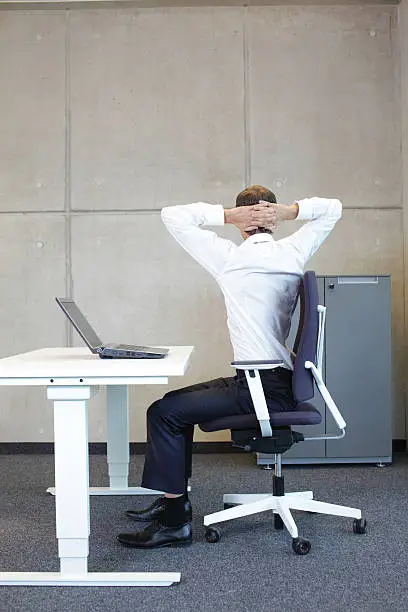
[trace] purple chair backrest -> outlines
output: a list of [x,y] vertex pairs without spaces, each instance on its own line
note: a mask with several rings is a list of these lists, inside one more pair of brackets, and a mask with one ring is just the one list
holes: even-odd
[[292,386],[294,397],[297,403],[308,401],[314,397],[314,385],[312,373],[304,367],[305,361],[311,361],[315,364],[318,337],[319,323],[319,318],[317,309],[319,302],[318,290],[315,272],[311,271],[306,271],[300,284],[299,293],[300,307],[299,324],[293,350],[296,355],[294,362],[294,369],[292,382]]

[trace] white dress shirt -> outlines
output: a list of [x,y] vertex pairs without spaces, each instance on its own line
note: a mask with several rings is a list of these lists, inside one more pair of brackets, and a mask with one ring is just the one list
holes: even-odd
[[305,265],[325,239],[341,216],[342,206],[340,200],[313,197],[298,201],[299,211],[297,219],[310,221],[287,238],[276,240],[269,233],[258,233],[247,238],[242,244],[238,245],[202,227],[224,225],[224,210],[222,206],[203,203],[166,207],[162,211],[162,219],[168,230],[187,252],[213,276],[221,288],[225,299],[230,337],[233,348],[235,360],[282,360],[288,369],[293,369],[291,355],[286,343],[290,328],[290,324],[300,280],[303,275]]

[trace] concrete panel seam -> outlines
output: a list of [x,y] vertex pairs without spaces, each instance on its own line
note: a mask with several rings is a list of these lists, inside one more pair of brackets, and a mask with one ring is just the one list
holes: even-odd
[[243,114],[244,124],[243,128],[244,132],[244,174],[245,186],[251,185],[251,149],[250,126],[250,108],[249,85],[249,56],[247,32],[248,6],[244,6],[243,19],[243,108]]
[[[77,210],[71,212],[71,216],[77,216],[97,214],[117,215],[154,214],[160,214],[161,209],[113,209],[93,210],[89,209]],[[345,206],[343,201],[343,210],[356,211],[376,211],[380,212],[385,211],[401,211],[403,210],[402,206],[388,206],[384,207],[370,206]]]
[[79,216],[96,214],[119,215],[125,215],[146,214],[155,214],[157,215],[161,213],[161,209],[108,209],[98,210],[85,209],[79,210],[71,211],[71,216]]
[[[407,323],[407,301],[408,297],[406,283],[407,277],[406,277],[408,249],[406,236],[407,224],[406,218],[407,212],[408,178],[406,170],[408,167],[407,161],[408,157],[408,140],[407,136],[408,130],[408,114],[406,109],[408,72],[408,45],[405,44],[406,38],[404,35],[404,26],[408,23],[408,19],[404,18],[408,13],[408,9],[407,0],[399,4],[397,11],[397,27],[396,38],[398,53],[397,57],[399,64],[398,98],[400,102],[399,109],[401,121],[401,135],[400,139],[401,159],[402,189],[403,218],[404,218],[402,237],[402,246],[403,250],[402,267],[404,281],[403,284],[403,297],[404,303],[403,314],[404,336],[406,340],[408,332]],[[405,418],[405,437],[408,438],[408,387],[404,377],[405,410],[404,414]]]
[[223,0],[214,0],[210,2],[194,2],[194,0],[180,0],[176,2],[172,0],[37,0],[0,0],[0,11],[22,11],[29,12],[40,11],[47,12],[64,10],[68,7],[74,10],[85,10],[133,8],[139,10],[167,9],[171,10],[183,8],[190,9],[237,7],[245,7],[249,6],[269,8],[276,6],[298,6],[302,7],[315,6],[319,7],[332,6],[353,6],[357,5],[366,6],[396,6],[400,5],[400,0],[336,0],[336,2],[330,2],[323,0],[312,2],[297,0],[291,0],[286,3],[269,0]]
[[[89,215],[103,215],[101,214],[122,216],[125,215],[150,214],[157,215],[161,213],[161,209],[155,209],[109,209],[103,210],[88,209],[69,211],[69,216],[71,217]],[[31,210],[21,211],[0,211],[0,215],[16,216],[23,215],[21,216],[28,215],[37,216],[46,214],[52,216],[67,216],[67,211],[43,210],[39,211]],[[404,210],[402,206],[388,206],[384,207],[368,206],[345,206],[343,201],[343,210],[350,211],[375,211],[379,212],[398,211],[402,211]]]
[[[71,220],[70,211],[71,213],[71,110],[70,106],[71,102],[70,78],[71,80],[70,61],[70,10],[65,11],[65,123],[65,203],[66,221],[65,225],[66,239],[66,267],[65,265],[66,275],[65,281],[66,287],[66,295],[70,298],[73,294],[72,261],[72,243]],[[67,346],[72,346],[73,340],[73,335],[72,326],[65,320],[66,340]]]

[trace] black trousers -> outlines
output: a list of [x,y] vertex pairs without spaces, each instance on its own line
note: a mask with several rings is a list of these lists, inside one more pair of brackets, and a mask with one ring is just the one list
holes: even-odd
[[[244,372],[238,371],[235,377],[217,379],[169,392],[161,399],[154,402],[147,411],[147,447],[142,482],[142,486],[175,494],[185,493],[186,484],[191,472],[194,425],[222,417],[254,413],[253,405]],[[261,370],[260,373],[269,411],[281,411],[293,409],[295,404],[291,388],[292,372],[284,368],[278,368],[271,370]]]

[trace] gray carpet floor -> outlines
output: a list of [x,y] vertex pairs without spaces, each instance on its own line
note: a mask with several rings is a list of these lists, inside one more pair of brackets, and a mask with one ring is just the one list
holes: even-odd
[[[142,507],[151,502],[152,497],[92,497],[89,571],[181,571],[182,582],[169,588],[0,587],[0,611],[102,612],[153,611],[167,612],[248,611],[332,611],[408,611],[408,456],[397,456],[393,465],[382,469],[372,466],[284,467],[287,490],[313,489],[316,499],[361,508],[370,525],[366,535],[354,535],[351,519],[294,513],[300,534],[311,540],[313,550],[305,557],[292,553],[290,537],[286,531],[274,532],[270,516],[265,514],[236,520],[223,525],[221,542],[209,545],[203,538],[202,516],[221,508],[223,492],[270,492],[272,473],[258,468],[253,457],[243,454],[195,455],[192,500],[194,512],[194,544],[188,548],[139,551],[122,547],[114,540],[117,532],[134,530],[136,524],[124,518],[123,511],[129,507]],[[5,571],[58,571],[53,498],[45,493],[46,487],[53,483],[53,456],[4,456],[0,458],[1,495],[0,500],[0,570]],[[107,486],[106,457],[93,455],[90,460],[91,484]],[[135,455],[131,462],[131,482],[138,485],[143,458]]]

